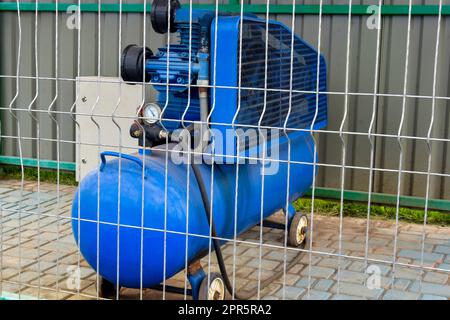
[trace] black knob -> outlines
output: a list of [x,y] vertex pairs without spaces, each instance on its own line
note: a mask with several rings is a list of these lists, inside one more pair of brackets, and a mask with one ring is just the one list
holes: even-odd
[[[169,18],[170,20],[170,31],[171,33],[176,31],[176,28],[174,24],[175,18],[175,11],[181,7],[181,6],[178,0],[154,0],[152,4],[151,15],[151,21],[153,29],[158,33],[163,34],[167,33],[169,29]],[[170,3],[170,13],[169,10],[169,1]]]
[[[144,47],[136,45],[132,44],[134,45],[129,45],[123,50],[121,60],[121,76],[124,81],[137,82],[142,82],[144,78],[143,76],[144,70]],[[149,48],[145,48],[145,59],[149,58],[154,55]],[[145,81],[147,82],[150,80],[149,75],[145,74]]]

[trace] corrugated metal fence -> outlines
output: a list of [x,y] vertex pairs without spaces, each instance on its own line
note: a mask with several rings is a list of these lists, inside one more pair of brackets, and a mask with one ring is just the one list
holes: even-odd
[[[58,78],[58,96],[51,110],[61,112],[56,114],[61,130],[61,161],[75,162],[75,127],[69,111],[75,100],[75,79],[77,75],[77,55],[80,51],[80,76],[97,75],[97,63],[101,65],[100,76],[119,76],[119,15],[113,12],[101,13],[101,31],[98,30],[97,12],[83,12],[81,18],[81,43],[77,49],[78,29],[70,29],[65,25],[69,15],[64,11],[59,11],[57,43],[54,12],[39,12],[37,22],[38,30],[37,49],[39,80],[39,96],[31,108],[44,111],[37,113],[42,137],[40,159],[56,159],[56,143],[51,140],[56,138],[56,126],[46,112],[55,96],[55,77]],[[402,133],[404,153],[402,195],[424,197],[426,176],[427,166],[428,152],[426,139],[431,117],[432,90],[437,22],[437,15],[418,15],[412,15],[405,119]],[[375,167],[384,170],[375,171],[373,192],[396,194],[399,156],[397,136],[402,110],[408,15],[398,15],[383,15],[379,56],[378,96],[374,131],[375,137]],[[377,29],[370,29],[367,24],[371,15],[353,15],[352,19],[350,59],[349,110],[344,126],[347,148],[345,189],[367,191],[369,171],[370,146],[367,134],[372,117],[374,84],[377,49]],[[338,132],[343,118],[344,106],[347,24],[347,15],[327,14],[322,16],[321,50],[327,60],[329,83],[329,124],[326,132],[319,133],[319,155],[321,164],[317,186],[335,188],[340,188],[341,143]],[[444,15],[442,19],[437,78],[435,120],[432,132],[431,198],[450,199],[450,192],[450,151],[448,140],[450,136],[450,15]],[[18,12],[2,10],[0,14],[1,133],[2,155],[17,156],[17,124],[8,111],[9,105],[16,92],[15,78],[18,55]],[[30,139],[36,136],[36,123],[27,111],[36,93],[35,43],[34,36],[36,14],[32,11],[22,11],[21,16],[22,38],[20,60],[20,91],[13,108],[20,122],[24,157],[36,158],[36,140]],[[121,44],[142,43],[143,14],[123,12]],[[317,48],[319,16],[312,14],[296,16],[295,32]],[[150,18],[147,14],[146,44],[155,50],[163,44],[165,37],[154,33],[150,26]],[[272,17],[290,26],[292,15],[275,13]],[[435,4],[435,1],[412,1],[414,5]],[[377,4],[379,1],[353,1],[353,4]],[[323,4],[348,4],[348,1],[324,1]],[[384,1],[384,4],[409,4],[405,1]],[[297,1],[297,4],[317,4],[319,1]],[[292,4],[291,0],[269,2],[275,4]],[[124,1],[124,5],[143,1]],[[96,45],[100,35],[101,49]],[[102,1],[102,3],[117,3],[117,1]],[[58,45],[57,60],[54,52]],[[262,0],[251,3],[267,3]],[[208,0],[198,3],[212,3]],[[56,60],[58,72],[56,76]]]

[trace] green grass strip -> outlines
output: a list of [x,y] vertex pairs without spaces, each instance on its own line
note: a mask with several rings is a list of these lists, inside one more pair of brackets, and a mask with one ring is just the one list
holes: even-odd
[[[340,201],[333,200],[315,199],[314,202],[314,211],[321,215],[339,217],[341,208]],[[343,213],[344,217],[367,218],[368,205],[363,203],[351,202],[344,202]],[[399,212],[399,220],[406,222],[420,224],[424,224],[424,210],[400,207]],[[375,205],[371,205],[371,209],[370,218],[389,220],[394,220],[396,217],[396,208],[393,206]],[[427,214],[427,224],[446,226],[450,226],[450,214],[433,210],[429,210]],[[309,214],[311,211],[312,200],[309,198],[300,198],[294,202],[294,207],[298,210]]]
[[[321,215],[338,217],[340,213],[340,200],[334,200],[316,198],[314,202],[315,212]],[[367,202],[354,202],[345,200],[343,213],[345,217],[367,218],[367,213],[368,207]],[[392,220],[396,218],[396,207],[388,204],[386,205],[373,204],[371,207],[371,218],[379,219]],[[399,220],[412,223],[423,224],[424,218],[424,210],[405,207],[400,207],[399,214]],[[446,226],[450,226],[450,214],[434,210],[428,210],[427,224]],[[19,166],[5,165],[7,166],[0,166],[0,180],[11,179],[21,180],[22,174]],[[60,171],[60,184],[65,185],[77,186],[78,184],[75,179],[75,172]],[[40,169],[40,182],[57,183],[57,175],[55,170]],[[309,213],[311,210],[311,204],[312,200],[306,196],[295,201],[294,206],[297,210]],[[33,168],[24,167],[24,179],[30,181],[37,181],[37,170]]]

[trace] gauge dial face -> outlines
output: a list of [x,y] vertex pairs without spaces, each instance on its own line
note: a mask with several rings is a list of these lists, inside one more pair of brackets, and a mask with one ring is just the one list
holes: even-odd
[[157,122],[160,119],[161,111],[160,107],[157,104],[153,103],[149,103],[144,106],[142,116],[143,114],[144,121],[149,124],[153,124]]

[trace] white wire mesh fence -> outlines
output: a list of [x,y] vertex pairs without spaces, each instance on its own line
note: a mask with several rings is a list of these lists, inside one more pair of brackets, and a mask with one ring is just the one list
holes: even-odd
[[[2,2],[5,18],[2,39],[17,56],[13,56],[3,49],[1,127],[3,162],[19,165],[0,186],[1,225],[1,293],[12,298],[263,299],[339,299],[360,298],[383,299],[437,299],[450,297],[450,230],[448,226],[448,131],[448,43],[448,4],[438,1],[431,17],[418,15],[416,2],[405,2],[399,20],[383,15],[394,8],[379,1],[356,3],[350,0],[340,6],[339,22],[333,22],[333,6],[321,0],[308,8],[316,11],[303,15],[309,3],[235,2],[202,3],[167,1],[72,3]],[[322,201],[323,186],[332,186],[337,202]],[[390,193],[391,209],[378,206],[380,192]],[[362,203],[354,204],[348,190],[365,190]],[[76,168],[76,174],[67,180],[67,170]],[[332,205],[336,216],[325,214]],[[391,211],[391,219],[377,219]],[[336,39],[338,49],[330,45]]]

